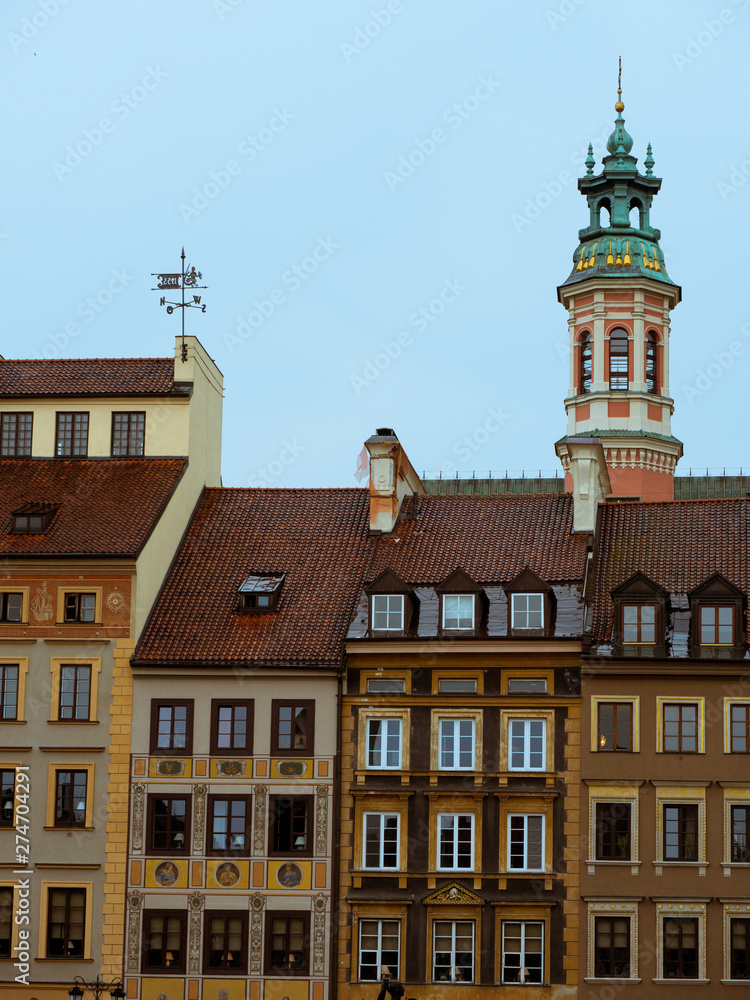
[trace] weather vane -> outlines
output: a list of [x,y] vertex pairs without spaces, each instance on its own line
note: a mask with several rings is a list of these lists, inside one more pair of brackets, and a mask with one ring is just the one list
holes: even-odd
[[173,290],[181,292],[181,302],[167,301],[165,295],[160,298],[160,306],[166,306],[167,313],[171,315],[175,309],[180,309],[182,318],[182,333],[181,358],[183,362],[187,360],[187,349],[185,343],[185,309],[190,308],[198,308],[201,312],[205,313],[207,305],[201,302],[202,296],[192,294],[192,301],[186,301],[185,292],[208,287],[196,284],[201,279],[203,274],[190,265],[185,266],[185,252],[183,247],[181,252],[182,268],[181,273],[151,273],[158,279],[156,288],[151,290]]

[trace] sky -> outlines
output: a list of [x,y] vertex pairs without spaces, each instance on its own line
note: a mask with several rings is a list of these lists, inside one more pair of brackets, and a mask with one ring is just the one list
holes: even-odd
[[15,0],[0,5],[0,82],[5,153],[0,204],[0,353],[5,357],[162,357],[172,354],[181,319],[160,307],[152,273],[180,270],[180,249],[202,275],[204,311],[187,310],[186,332],[198,337],[224,374],[223,483],[230,486],[355,486],[356,457],[376,427],[394,428],[419,474],[555,474],[554,442],[565,434],[564,398],[568,388],[567,315],[556,299],[589,213],[576,185],[590,141],[599,164],[615,115],[618,57],[622,55],[624,115],[641,166],[649,141],[663,185],[652,210],[670,276],[684,291],[671,319],[672,432],[686,445],[677,473],[750,470],[747,403],[750,356],[746,221],[750,207],[750,134],[748,123],[750,0],[633,0],[626,6],[603,0],[207,0]]

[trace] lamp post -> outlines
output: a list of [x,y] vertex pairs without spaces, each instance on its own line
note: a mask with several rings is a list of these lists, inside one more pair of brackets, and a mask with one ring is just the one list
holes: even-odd
[[125,1000],[125,992],[120,980],[113,980],[109,983],[104,980],[97,974],[96,980],[91,983],[87,983],[82,977],[76,976],[74,980],[74,984],[69,991],[69,996],[70,1000],[82,1000],[83,996],[86,991],[93,993],[96,1000],[100,1000],[101,996],[106,990],[110,990],[110,997],[114,1000]]

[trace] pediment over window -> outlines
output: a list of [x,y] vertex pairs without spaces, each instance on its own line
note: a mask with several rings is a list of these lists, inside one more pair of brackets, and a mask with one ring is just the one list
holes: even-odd
[[483,587],[477,583],[461,568],[457,568],[442,582],[435,586],[435,592],[439,594],[449,593],[450,594],[479,594],[484,593]]
[[485,900],[458,883],[452,882],[442,887],[422,900],[423,904],[430,905],[484,905]]
[[666,631],[671,610],[669,593],[643,573],[638,571],[610,592],[614,607],[614,640],[616,652],[635,657],[657,657],[665,655]]
[[401,579],[395,572],[390,569],[386,569],[373,581],[365,586],[364,590],[366,594],[385,593],[412,593],[412,588]]
[[508,615],[509,635],[524,637],[554,635],[554,622],[556,599],[552,586],[540,578],[531,568],[527,567],[512,580],[504,586],[509,608]]
[[484,589],[477,583],[461,568],[457,568],[441,583],[434,588],[439,600],[439,619],[441,632],[456,635],[466,635],[475,634],[481,629],[488,603]]
[[727,598],[730,599],[740,599],[744,601],[746,595],[718,572],[703,583],[694,588],[688,595],[689,600],[714,598],[719,599]]
[[550,584],[543,580],[527,566],[512,580],[503,587],[506,593],[520,592],[539,593],[551,593],[552,591]]
[[614,601],[621,600],[628,600],[642,598],[654,601],[660,600],[669,603],[669,593],[639,570],[609,593]]
[[746,594],[719,573],[715,574],[689,592],[691,619],[691,644],[693,655],[713,659],[737,659],[745,654],[745,614],[747,603]]
[[415,619],[415,614],[419,602],[412,588],[391,569],[386,569],[373,581],[363,587],[369,599],[370,619],[370,632],[381,637],[397,637],[405,635],[410,629]]

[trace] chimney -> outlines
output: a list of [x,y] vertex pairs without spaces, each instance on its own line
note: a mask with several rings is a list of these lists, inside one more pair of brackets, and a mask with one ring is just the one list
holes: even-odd
[[598,506],[611,491],[611,486],[601,439],[597,437],[567,437],[556,444],[556,451],[566,472],[572,479],[574,508],[573,529],[575,533],[592,533],[595,529]]
[[392,428],[380,428],[364,443],[370,457],[370,479],[369,483],[370,499],[370,533],[385,534],[391,532],[395,526],[403,499],[408,495],[415,494],[425,495],[425,491],[420,479],[414,470],[395,433]]

